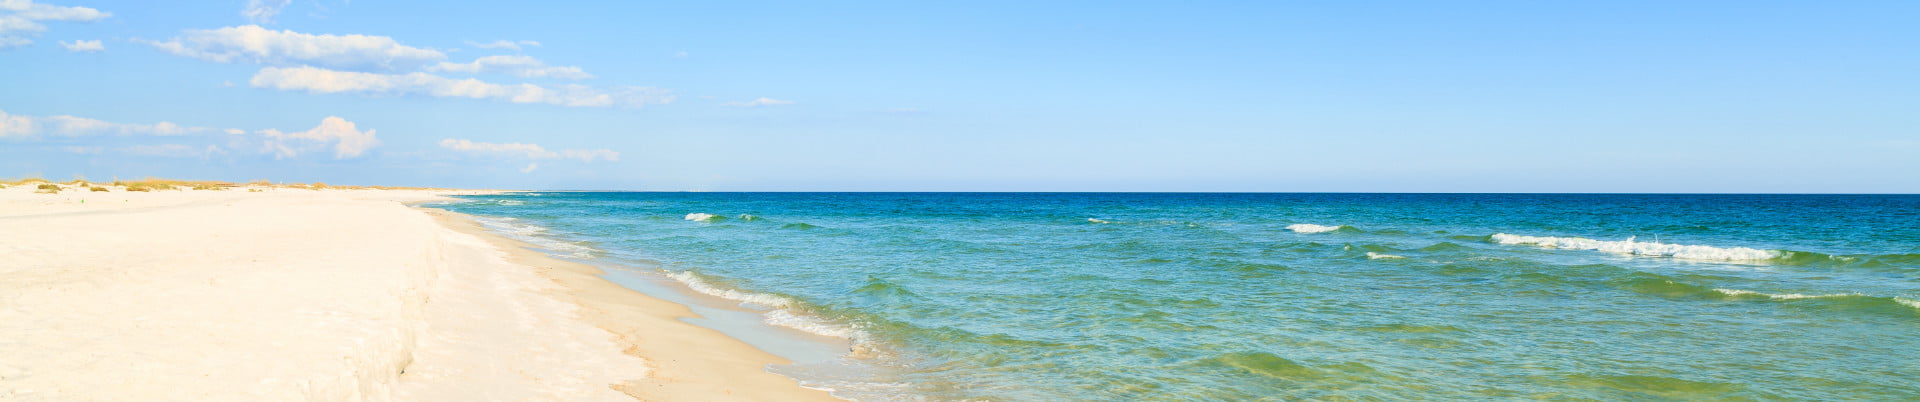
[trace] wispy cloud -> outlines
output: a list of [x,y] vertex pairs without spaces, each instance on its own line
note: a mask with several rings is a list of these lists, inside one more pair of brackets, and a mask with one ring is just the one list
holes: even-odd
[[136,145],[114,148],[115,153],[139,156],[187,158],[191,157],[206,158],[219,153],[226,153],[222,148],[214,145],[197,146],[182,144],[157,144],[153,145]]
[[[27,141],[44,139],[48,136],[75,137],[98,134],[118,134],[122,136],[170,136],[176,141],[192,141],[196,139],[208,143],[224,143],[232,149],[255,150],[262,154],[271,154],[277,159],[288,158],[323,149],[332,150],[336,159],[355,158],[382,144],[372,129],[361,131],[354,123],[339,117],[327,117],[312,129],[294,132],[271,129],[249,131],[233,128],[220,129],[184,126],[169,122],[146,124],[117,123],[68,115],[42,116],[15,115],[0,111],[0,139]],[[143,156],[207,156],[221,149],[217,144],[196,145],[168,144],[163,146],[153,145],[131,145],[112,148],[118,153]],[[74,145],[61,148],[65,152],[81,154],[99,154],[104,147],[98,145]],[[123,142],[128,140],[96,139],[91,142]]]
[[497,40],[492,42],[476,42],[470,41],[466,42],[468,45],[483,49],[509,49],[517,51],[522,50],[522,46],[533,47],[543,46],[540,42],[529,40],[510,41],[506,40]]
[[[619,153],[608,149],[568,149],[557,151],[550,151],[539,145],[527,143],[490,143],[448,138],[438,144],[443,148],[466,153],[500,156],[534,160],[551,159],[570,159],[590,163],[597,160],[618,161]],[[529,170],[538,166],[530,166]]]
[[37,35],[48,29],[41,21],[91,22],[111,17],[109,13],[86,7],[73,7],[44,4],[37,4],[30,0],[0,0],[0,50],[29,45],[33,41],[23,34]]
[[382,95],[416,95],[494,100],[516,103],[539,103],[578,107],[635,106],[670,103],[675,97],[668,91],[645,87],[599,88],[577,85],[548,87],[531,84],[500,84],[471,79],[455,79],[426,73],[382,74],[331,70],[312,67],[285,68],[269,67],[259,71],[250,81],[252,87],[326,94],[337,93],[356,93]]
[[554,78],[576,80],[594,78],[591,74],[586,73],[577,67],[561,67],[549,66],[536,58],[520,55],[497,55],[481,57],[470,63],[461,63],[443,62],[425,69],[431,72],[475,73],[502,73],[531,78]]
[[781,100],[765,97],[761,97],[750,101],[742,102],[733,102],[725,103],[726,106],[741,107],[755,107],[772,106],[791,105],[796,103],[795,101],[785,100]]
[[245,17],[250,21],[259,24],[271,24],[280,11],[291,3],[291,0],[249,0],[245,8],[241,11],[241,15]]
[[34,138],[42,136],[55,136],[70,137],[105,134],[132,135],[157,135],[164,136],[211,132],[216,130],[208,127],[191,127],[165,121],[149,124],[135,124],[115,123],[99,120],[68,115],[40,116],[12,115],[0,109],[0,138]]
[[102,42],[98,40],[78,40],[71,42],[63,41],[59,42],[65,49],[71,52],[88,53],[104,51],[105,48]]
[[182,35],[166,41],[138,40],[172,54],[222,63],[245,62],[285,66],[306,65],[357,71],[407,71],[445,59],[445,54],[437,50],[403,45],[390,37],[354,34],[350,35],[308,34],[284,30],[276,31],[254,25],[205,30],[185,30]]

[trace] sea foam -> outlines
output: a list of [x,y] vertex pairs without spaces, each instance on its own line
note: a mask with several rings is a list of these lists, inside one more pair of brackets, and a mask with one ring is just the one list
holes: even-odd
[[1311,224],[1293,224],[1286,227],[1286,229],[1299,233],[1318,233],[1329,232],[1339,230],[1342,226],[1330,226]]
[[1714,291],[1730,296],[1746,296],[1765,297],[1776,300],[1792,300],[1816,298],[1863,296],[1865,295],[1858,293],[1828,294],[1822,295],[1810,295],[1794,293],[1782,294],[1773,294],[1753,291],[1734,289],[1716,288]]
[[668,272],[667,276],[700,293],[747,304],[772,309],[763,314],[763,321],[770,325],[785,327],[818,335],[848,339],[853,342],[858,352],[867,353],[877,353],[870,343],[871,335],[855,325],[835,323],[813,315],[797,312],[800,307],[797,301],[783,296],[730,289],[715,285],[690,272]]
[[523,223],[514,218],[502,217],[473,216],[474,220],[483,226],[506,235],[511,238],[532,244],[541,248],[572,258],[581,259],[592,258],[596,249],[589,247],[553,238],[548,229],[538,225]]
[[787,308],[796,304],[792,299],[770,294],[747,292],[724,288],[713,285],[691,272],[669,272],[668,276],[682,283],[691,289],[701,293],[739,302],[751,304],[769,308]]
[[1378,253],[1374,252],[1367,252],[1366,255],[1369,259],[1401,259],[1406,258],[1403,256],[1395,255]]
[[699,221],[704,222],[717,220],[721,218],[719,215],[704,213],[689,213],[684,218],[685,220],[692,221]]
[[1698,245],[1687,245],[1637,241],[1634,236],[1622,241],[1609,241],[1572,237],[1528,236],[1497,233],[1490,237],[1492,241],[1501,244],[1521,244],[1560,249],[1591,250],[1612,253],[1651,256],[1659,256],[1683,259],[1722,261],[1763,261],[1782,257],[1786,254],[1779,251],[1737,247],[1728,248]]

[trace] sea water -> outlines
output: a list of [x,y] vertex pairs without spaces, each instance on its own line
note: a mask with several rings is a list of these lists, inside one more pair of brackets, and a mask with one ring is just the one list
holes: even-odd
[[753,310],[767,323],[823,335],[844,344],[840,367],[773,368],[805,383],[859,399],[1107,400],[1545,398],[1920,399],[1920,195],[1175,194],[873,193],[627,193],[547,192],[478,196],[442,208],[477,215],[554,253],[664,278]]

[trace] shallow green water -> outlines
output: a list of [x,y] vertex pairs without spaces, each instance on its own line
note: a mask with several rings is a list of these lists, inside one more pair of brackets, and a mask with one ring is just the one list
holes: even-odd
[[657,266],[696,289],[766,309],[768,322],[851,339],[861,363],[889,368],[884,375],[807,366],[787,371],[813,384],[865,399],[1080,399],[1669,398],[1920,399],[1920,207],[1917,196],[1625,195],[552,193],[470,197],[448,209],[489,217],[495,227],[543,240],[554,251],[616,264]]

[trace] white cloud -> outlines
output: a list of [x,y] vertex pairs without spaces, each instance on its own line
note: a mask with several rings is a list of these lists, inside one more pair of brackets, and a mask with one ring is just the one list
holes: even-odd
[[[9,138],[29,140],[45,135],[72,137],[95,134],[170,136],[201,135],[184,137],[208,140],[225,140],[232,149],[256,149],[260,152],[274,155],[276,159],[294,157],[307,152],[324,149],[331,149],[336,159],[355,158],[382,144],[373,130],[359,130],[354,123],[338,117],[327,117],[317,126],[306,131],[286,132],[275,129],[257,130],[250,135],[247,131],[233,128],[221,129],[182,126],[171,122],[148,124],[124,124],[67,115],[47,116],[11,115],[0,109],[0,139]],[[175,144],[127,146],[113,149],[118,153],[146,156],[207,156],[227,152],[217,146],[199,147]],[[100,153],[101,146],[76,145],[62,148],[65,152],[85,154]]]
[[797,102],[786,100],[779,100],[765,97],[761,97],[748,102],[730,102],[725,104],[726,106],[743,107],[751,107],[774,106],[795,104]]
[[542,45],[540,42],[528,40],[512,41],[500,40],[482,43],[469,41],[465,42],[471,46],[483,49],[509,49],[517,51],[522,50],[522,46],[537,47]]
[[[469,140],[448,138],[443,140],[438,144],[443,148],[468,153],[496,155],[536,160],[547,159],[572,159],[590,163],[597,160],[618,161],[619,153],[608,149],[569,149],[558,151],[550,151],[536,144],[522,143],[496,143],[474,142]],[[530,166],[527,171],[538,167]]]
[[290,4],[292,0],[248,0],[246,7],[241,11],[241,15],[245,17],[250,21],[261,24],[270,24],[283,8]]
[[80,52],[87,53],[105,51],[103,43],[98,40],[77,40],[71,43],[63,41],[59,42],[65,49],[71,52]]
[[0,50],[32,44],[32,40],[19,35],[23,33],[37,34],[48,30],[40,21],[92,22],[110,17],[112,14],[85,7],[73,7],[37,4],[30,0],[0,0]]
[[69,7],[44,4],[36,4],[31,0],[0,0],[0,13],[6,13],[13,17],[21,18],[32,21],[66,21],[87,22],[100,20],[111,16],[112,14],[85,7]]
[[430,72],[479,73],[507,73],[523,77],[536,78],[546,77],[575,80],[593,78],[591,74],[586,73],[577,67],[558,67],[548,66],[543,62],[530,56],[514,55],[497,55],[481,57],[470,63],[461,63],[443,62],[425,69]]
[[425,73],[385,74],[339,71],[305,66],[288,68],[267,67],[259,71],[249,82],[253,87],[319,93],[357,93],[391,95],[419,95],[493,100],[517,103],[538,103],[582,107],[628,106],[637,107],[649,104],[666,104],[675,98],[670,92],[656,88],[634,87],[604,89],[578,85],[547,87],[530,84],[500,84],[471,79],[454,79]]
[[308,65],[349,70],[373,70],[396,71],[410,70],[445,58],[445,54],[438,50],[406,46],[387,36],[311,34],[299,33],[288,30],[274,31],[254,25],[207,30],[187,30],[180,36],[167,41],[137,40],[173,54],[222,63],[249,62],[276,65]]
[[276,159],[294,157],[311,149],[323,148],[330,144],[335,152],[335,159],[346,159],[361,156],[366,151],[381,144],[372,129],[359,131],[354,123],[338,117],[326,117],[317,127],[305,131],[288,133],[273,129],[262,130],[255,132],[265,137],[264,142],[267,149],[274,154]]
[[167,136],[211,132],[214,128],[182,126],[178,124],[164,121],[151,124],[133,124],[113,123],[100,120],[67,115],[37,116],[11,115],[0,109],[0,138],[11,137],[27,138],[48,135],[72,137],[100,134],[139,135],[152,135]]
[[209,157],[214,154],[225,152],[217,146],[211,145],[200,147],[178,144],[160,144],[158,145],[138,145],[115,148],[116,152],[130,155],[158,157]]
[[529,173],[539,168],[539,163],[530,163],[525,167],[519,170],[524,173]]
[[17,137],[30,137],[37,134],[36,125],[33,118],[29,116],[12,115],[8,114],[3,110],[0,110],[0,138]]

